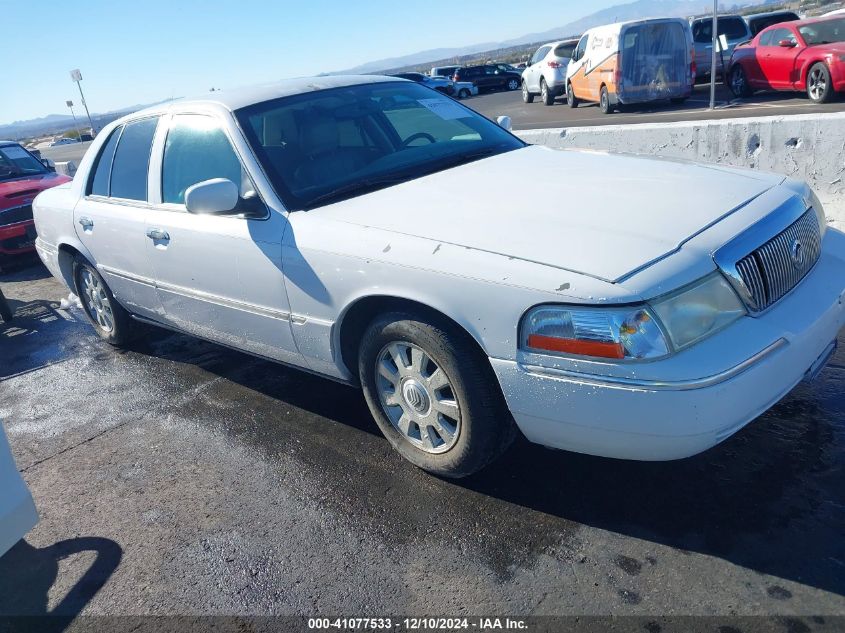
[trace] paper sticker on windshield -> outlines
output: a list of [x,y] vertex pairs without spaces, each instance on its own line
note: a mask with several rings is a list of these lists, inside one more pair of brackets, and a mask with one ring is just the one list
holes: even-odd
[[416,100],[422,105],[440,117],[445,120],[450,120],[469,117],[472,115],[456,103],[445,99],[432,98],[430,99],[422,99]]

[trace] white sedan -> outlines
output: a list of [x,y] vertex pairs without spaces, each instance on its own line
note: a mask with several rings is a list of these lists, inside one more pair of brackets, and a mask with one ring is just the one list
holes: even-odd
[[[764,173],[641,158],[557,151],[529,145],[468,108],[420,84],[388,77],[339,76],[287,81],[278,85],[156,106],[114,122],[98,135],[71,183],[40,193],[34,204],[38,252],[51,272],[78,295],[97,334],[112,345],[126,345],[140,321],[182,331],[362,388],[374,418],[392,445],[412,463],[440,475],[456,477],[474,473],[501,454],[519,431],[532,442],[583,453],[640,460],[669,460],[697,454],[732,435],[825,365],[845,319],[845,235],[827,226],[821,204],[805,184]],[[533,199],[517,181],[541,193],[544,204],[525,202]]]
[[2,422],[0,420],[0,557],[23,537],[38,522],[38,515],[31,495],[17,468],[15,461],[8,444]]

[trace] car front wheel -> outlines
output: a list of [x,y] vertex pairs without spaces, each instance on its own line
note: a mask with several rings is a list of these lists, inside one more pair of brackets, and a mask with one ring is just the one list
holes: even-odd
[[463,477],[475,473],[501,455],[515,438],[515,428],[492,369],[467,334],[448,322],[409,313],[396,312],[380,316],[370,324],[361,342],[359,354],[359,375],[368,405],[379,427],[394,448],[411,463],[436,475],[453,478]]
[[575,96],[573,88],[571,82],[567,83],[566,93],[567,103],[570,108],[577,108],[579,103],[577,97]]
[[73,274],[77,294],[80,299],[84,311],[99,337],[114,346],[122,346],[132,339],[134,323],[128,313],[115,299],[111,291],[98,271],[85,259],[79,257],[74,261]]
[[827,103],[832,99],[834,92],[831,80],[830,71],[824,63],[817,63],[810,68],[807,78],[807,94],[811,101],[818,103]]

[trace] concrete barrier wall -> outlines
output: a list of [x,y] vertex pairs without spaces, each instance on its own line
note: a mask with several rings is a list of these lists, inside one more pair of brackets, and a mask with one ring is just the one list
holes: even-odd
[[671,122],[656,124],[621,125],[516,131],[527,142],[562,149],[586,149],[672,157],[752,168],[779,173],[809,182],[822,202],[829,220],[840,228],[845,229],[845,113],[782,116],[691,122]]

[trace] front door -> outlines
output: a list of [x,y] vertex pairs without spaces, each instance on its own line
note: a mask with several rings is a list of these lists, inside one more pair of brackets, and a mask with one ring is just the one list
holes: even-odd
[[[147,250],[152,261],[159,295],[167,322],[185,331],[272,359],[296,363],[300,357],[292,337],[289,308],[282,271],[281,242],[288,221],[281,213],[267,208],[259,198],[221,120],[209,114],[176,114],[166,120],[157,141],[154,156],[160,157],[160,181],[156,189],[156,199],[146,218]],[[211,178],[227,178],[239,185],[241,196],[236,215],[196,215],[186,211],[185,192],[188,187]]]
[[93,258],[93,263],[104,278],[117,300],[133,314],[156,318],[161,311],[146,243],[145,222],[148,209],[147,181],[151,147],[158,120],[157,116],[130,122],[115,129],[102,147],[93,169],[83,197],[75,207],[74,216],[76,233]]
[[[792,88],[792,78],[795,67],[795,62],[800,49],[796,35],[788,27],[774,29],[760,38],[761,45],[757,49],[757,58],[760,74],[759,83],[760,87],[768,87],[781,90]],[[793,42],[796,46],[781,46],[781,42]]]

